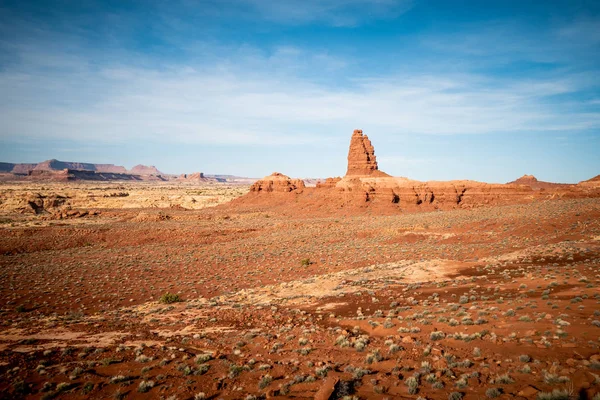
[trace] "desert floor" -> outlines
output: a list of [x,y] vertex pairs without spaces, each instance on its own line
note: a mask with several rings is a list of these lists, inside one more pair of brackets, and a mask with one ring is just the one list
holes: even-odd
[[[185,399],[322,398],[535,399],[600,398],[600,199],[554,200],[521,205],[387,216],[370,215],[313,217],[307,215],[281,216],[266,209],[242,212],[221,204],[244,193],[248,187],[220,185],[114,184],[3,184],[0,189],[0,398],[148,398]],[[33,211],[28,205],[32,198],[61,199],[55,209]]]

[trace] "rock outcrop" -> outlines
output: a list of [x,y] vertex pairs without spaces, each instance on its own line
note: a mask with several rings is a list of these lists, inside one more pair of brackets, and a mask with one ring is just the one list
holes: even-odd
[[303,192],[305,185],[303,181],[299,179],[292,179],[287,176],[277,172],[274,173],[254,183],[250,188],[250,193],[255,194],[263,192],[268,193],[294,193],[298,194]]
[[301,213],[322,214],[329,215],[333,213],[352,214],[364,212],[375,212],[383,214],[394,214],[400,212],[412,212],[471,208],[487,206],[526,203],[542,200],[571,197],[600,197],[600,188],[596,187],[597,181],[593,180],[577,185],[555,184],[538,181],[532,176],[526,176],[513,183],[505,184],[494,184],[465,180],[439,182],[435,181],[423,182],[400,177],[392,177],[379,171],[373,147],[369,138],[357,129],[352,135],[349,153],[347,174],[342,178],[329,178],[313,187],[306,187],[300,179],[294,180],[280,173],[275,173],[253,184],[249,193],[221,207],[260,209],[267,209],[295,215]]
[[362,130],[354,130],[351,140],[348,155],[348,166],[346,176],[390,176],[380,171],[379,171],[373,146],[367,135],[363,134]]

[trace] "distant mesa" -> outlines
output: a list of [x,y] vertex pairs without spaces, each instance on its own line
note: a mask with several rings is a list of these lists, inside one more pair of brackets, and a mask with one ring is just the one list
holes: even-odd
[[155,175],[153,176],[165,175],[154,166],[137,165],[128,171],[125,167],[112,164],[101,164],[61,161],[51,159],[35,164],[24,164],[0,163],[0,172],[28,175],[32,175],[32,171],[65,171],[63,170],[93,172],[103,174],[127,174],[144,176]]
[[154,166],[136,165],[130,170],[128,172],[133,175],[138,175],[147,176],[152,175],[156,176],[163,175],[165,175],[161,172]]
[[424,182],[401,177],[393,177],[379,170],[374,148],[370,140],[362,131],[357,129],[351,134],[346,175],[317,182],[315,187],[307,187],[302,180],[291,178],[281,173],[276,172],[254,183],[247,194],[219,207],[278,210],[284,213],[297,214],[303,212],[315,214],[375,212],[386,213],[428,211],[510,204],[525,203],[545,199],[579,197],[600,197],[600,180],[577,185],[561,184],[539,181],[533,175],[526,175],[513,182],[506,184],[494,184],[465,180]]
[[177,177],[177,180],[181,181],[194,182],[205,182],[210,181],[212,180],[206,177],[205,177],[203,173],[201,172],[194,172],[196,173],[186,174],[182,174]]
[[67,162],[51,159],[37,164],[32,170],[37,171],[58,171],[68,169],[68,170],[85,171],[92,171],[102,173],[126,173],[127,171],[124,167],[111,164],[98,164],[74,162]]
[[129,171],[125,167],[112,164],[100,164],[64,161],[52,159],[37,163],[8,163],[0,162],[0,181],[54,181],[58,182],[77,181],[175,181],[183,183],[207,183],[226,182],[235,185],[250,185],[257,179],[228,175],[206,175],[201,172],[177,175],[163,173],[154,166],[136,165]]
[[31,175],[31,171],[58,171],[67,170],[84,171],[104,173],[127,173],[127,171],[124,167],[111,164],[98,164],[74,162],[66,162],[52,159],[37,163],[0,163],[0,172],[5,173],[10,173],[18,175]]

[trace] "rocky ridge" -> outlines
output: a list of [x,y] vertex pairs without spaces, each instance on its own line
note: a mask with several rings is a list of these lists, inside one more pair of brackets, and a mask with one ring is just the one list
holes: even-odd
[[585,185],[556,184],[539,181],[534,176],[526,176],[517,181],[506,184],[493,184],[468,180],[442,181],[432,181],[424,182],[401,177],[393,177],[379,170],[373,145],[367,136],[360,130],[355,130],[352,135],[349,148],[347,172],[343,178],[329,178],[313,187],[307,187],[299,180],[295,180],[279,173],[275,173],[256,182],[251,188],[248,194],[223,207],[268,208],[291,213],[303,212],[321,214],[328,214],[333,212],[352,213],[374,210],[380,213],[388,213],[443,210],[498,205],[525,203],[542,200],[560,198],[600,197],[600,188],[594,180]]

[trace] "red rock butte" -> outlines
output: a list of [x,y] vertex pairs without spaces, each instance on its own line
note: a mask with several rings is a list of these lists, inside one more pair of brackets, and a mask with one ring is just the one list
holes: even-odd
[[306,213],[311,214],[330,214],[334,213],[351,214],[366,212],[375,212],[381,214],[394,214],[400,212],[412,212],[471,208],[487,206],[530,203],[536,201],[566,198],[600,197],[600,181],[594,179],[576,184],[558,184],[539,181],[532,176],[525,176],[516,181],[505,184],[484,183],[470,180],[432,181],[424,182],[401,177],[393,177],[379,170],[373,145],[367,136],[360,130],[355,130],[352,135],[349,148],[347,172],[344,177],[329,178],[313,187],[307,187],[301,179],[293,179],[281,173],[275,173],[255,182],[251,187],[249,193],[222,206],[226,208],[267,209],[290,214]]
[[356,129],[353,133],[350,144],[348,155],[348,164],[346,176],[390,176],[378,170],[378,168],[374,148],[367,135],[364,135],[362,130]]

